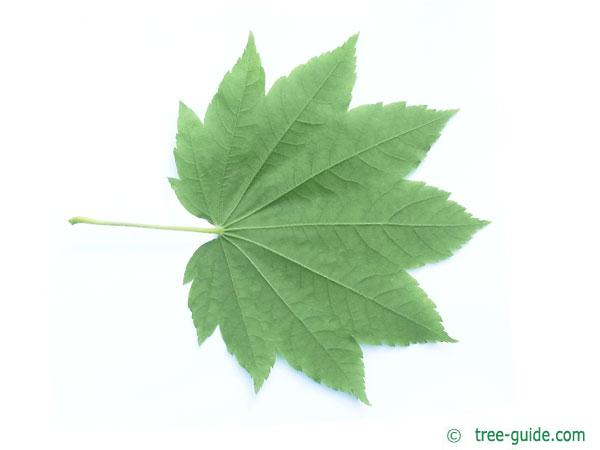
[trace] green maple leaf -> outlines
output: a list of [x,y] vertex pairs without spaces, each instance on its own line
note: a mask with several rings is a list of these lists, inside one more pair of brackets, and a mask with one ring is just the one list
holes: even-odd
[[[192,282],[188,300],[200,344],[219,327],[228,349],[251,376],[258,392],[278,356],[319,383],[351,394],[367,404],[360,343],[394,345],[454,341],[445,331],[434,305],[406,270],[447,258],[487,222],[473,218],[464,208],[448,199],[449,193],[403,178],[421,162],[454,111],[440,111],[401,103],[367,105],[348,110],[355,78],[355,35],[339,48],[312,59],[277,81],[265,96],[264,72],[251,34],[244,52],[230,72],[226,74],[202,121],[186,105],[180,104],[175,155],[179,177],[169,181],[187,211],[214,224],[216,228],[166,227],[161,228],[217,233],[218,237],[197,249],[186,267],[184,282]],[[74,217],[73,222],[136,226]]]

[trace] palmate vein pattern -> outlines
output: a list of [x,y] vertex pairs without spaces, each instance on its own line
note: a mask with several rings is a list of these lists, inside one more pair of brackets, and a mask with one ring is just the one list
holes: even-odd
[[264,72],[251,35],[243,55],[223,80],[202,121],[187,106],[180,104],[175,154],[179,178],[169,180],[180,201],[189,212],[219,226],[220,236],[197,249],[187,266],[184,281],[191,282],[189,304],[200,343],[219,327],[228,349],[251,375],[256,390],[260,389],[278,355],[316,381],[348,393],[367,403],[360,343],[395,345],[454,341],[444,329],[434,305],[406,270],[447,258],[486,223],[471,216],[444,191],[404,178],[420,163],[455,111],[440,111],[401,103],[367,105],[348,110],[355,78],[355,35],[337,49],[312,59],[276,81],[266,95]]

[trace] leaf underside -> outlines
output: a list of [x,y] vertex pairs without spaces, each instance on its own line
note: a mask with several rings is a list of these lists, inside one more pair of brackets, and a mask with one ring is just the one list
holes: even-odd
[[360,343],[394,345],[454,341],[445,331],[434,305],[406,270],[447,258],[486,223],[473,217],[449,198],[449,194],[422,183],[404,179],[421,161],[455,111],[441,111],[401,103],[367,105],[348,110],[355,78],[355,35],[337,49],[312,59],[276,81],[266,95],[264,72],[251,34],[242,56],[224,78],[202,121],[186,105],[180,104],[175,154],[179,178],[169,180],[183,206],[192,214],[224,228],[224,234],[197,249],[187,266],[184,281],[192,281],[189,304],[200,343],[210,336],[218,326],[229,351],[250,374],[257,392],[270,372],[277,354],[316,381],[350,394],[367,403]]

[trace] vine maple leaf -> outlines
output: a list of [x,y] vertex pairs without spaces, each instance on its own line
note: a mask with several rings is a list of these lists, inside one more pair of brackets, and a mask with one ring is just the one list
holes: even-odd
[[[192,282],[188,301],[200,344],[219,327],[228,349],[249,373],[258,392],[279,354],[293,367],[320,383],[354,396],[368,404],[360,343],[394,345],[454,341],[445,331],[435,306],[406,270],[447,258],[486,223],[469,215],[463,207],[448,199],[449,194],[422,183],[403,179],[420,163],[454,111],[441,111],[401,103],[367,105],[348,110],[355,78],[355,35],[339,48],[312,59],[276,82],[265,96],[265,75],[251,34],[242,56],[224,78],[201,121],[191,109],[180,103],[175,155],[179,178],[169,180],[182,205],[191,213],[214,224],[217,228],[164,227],[176,229],[213,232],[219,236],[198,248],[186,267],[184,282]],[[71,221],[116,225],[132,225],[75,218]]]

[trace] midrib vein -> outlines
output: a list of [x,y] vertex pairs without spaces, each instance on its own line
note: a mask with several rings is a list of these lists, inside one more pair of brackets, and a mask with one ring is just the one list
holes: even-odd
[[313,227],[344,226],[381,226],[427,228],[425,227],[438,228],[455,228],[477,226],[477,224],[446,224],[424,223],[414,223],[416,224],[406,223],[366,222],[333,222],[329,223],[301,223],[283,224],[275,225],[257,226],[241,227],[227,228],[225,232],[226,233],[234,231],[255,230],[280,229],[290,228]]

